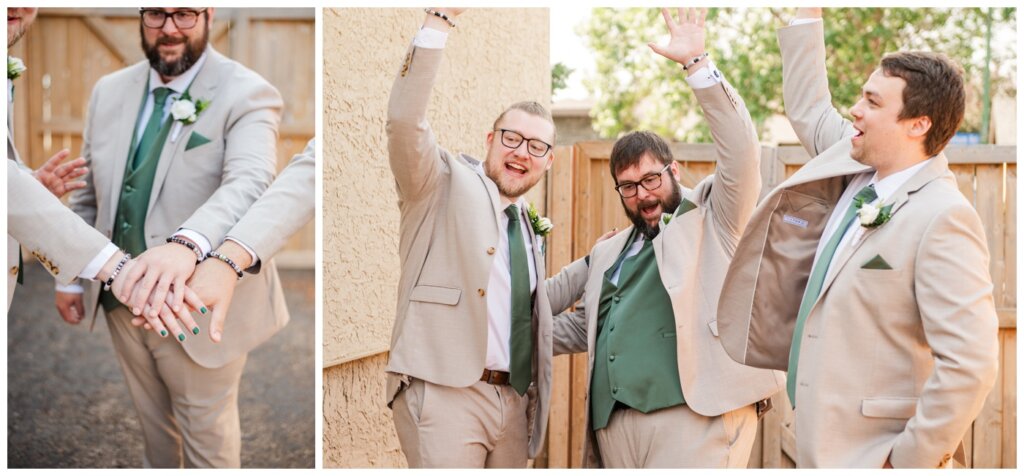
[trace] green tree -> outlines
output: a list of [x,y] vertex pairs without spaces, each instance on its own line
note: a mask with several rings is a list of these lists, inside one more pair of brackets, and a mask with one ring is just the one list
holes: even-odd
[[559,91],[566,88],[568,79],[575,70],[560,62],[553,65],[551,70],[552,78],[551,85],[552,95],[554,96]]
[[[651,52],[646,43],[663,39],[667,33],[658,9],[594,9],[588,22],[577,29],[595,56],[595,73],[583,82],[596,100],[592,115],[595,131],[611,139],[629,130],[647,129],[681,141],[710,141],[705,122],[691,120],[700,111],[679,66]],[[979,9],[842,8],[825,10],[827,64],[833,103],[843,114],[856,100],[862,86],[884,53],[904,49],[924,49],[943,52],[964,65],[968,87],[968,108],[963,130],[979,130],[982,107],[982,72],[985,61],[985,10]],[[710,10],[707,17],[708,49],[714,62],[743,97],[761,133],[766,119],[775,114],[783,114],[781,60],[775,31],[793,16],[792,9],[739,8]],[[1015,95],[1016,53],[1011,44],[992,45],[992,87]],[[1015,9],[1006,8],[993,12],[993,28],[1016,33]]]

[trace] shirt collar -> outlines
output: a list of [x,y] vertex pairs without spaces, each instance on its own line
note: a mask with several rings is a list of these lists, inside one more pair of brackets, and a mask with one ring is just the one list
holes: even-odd
[[151,94],[157,87],[166,87],[171,89],[177,94],[181,94],[187,89],[203,66],[208,56],[207,51],[204,51],[200,57],[189,69],[169,82],[165,84],[156,70],[151,67],[149,71],[149,90]]
[[930,163],[934,158],[934,156],[912,166],[888,176],[883,179],[878,180],[876,171],[870,180],[870,184],[874,186],[878,197],[882,200],[887,200],[894,195],[895,192],[914,175]]

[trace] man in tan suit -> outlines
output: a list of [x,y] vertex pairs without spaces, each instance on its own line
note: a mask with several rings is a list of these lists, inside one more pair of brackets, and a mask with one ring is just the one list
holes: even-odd
[[863,87],[862,98],[851,108],[852,124],[834,110],[827,85],[821,9],[804,9],[793,26],[780,30],[786,111],[804,147],[814,159],[769,194],[755,212],[739,244],[719,303],[719,328],[726,351],[741,364],[788,371],[787,391],[795,408],[798,467],[947,467],[953,454],[963,457],[959,442],[980,409],[997,376],[997,327],[984,231],[978,215],[958,189],[942,152],[962,120],[965,101],[961,69],[942,54],[909,51],[886,55]]
[[[458,9],[435,10],[448,19],[428,13],[391,90],[387,126],[390,165],[395,178],[401,214],[399,251],[402,267],[387,376],[387,395],[402,448],[411,467],[524,467],[541,447],[546,428],[551,379],[551,308],[568,308],[574,293],[550,285],[545,293],[545,268],[540,243],[526,213],[523,194],[539,181],[551,164],[555,130],[550,114],[536,102],[517,103],[504,112],[486,135],[487,159],[482,163],[466,155],[454,155],[438,146],[425,117],[432,86],[442,60],[445,39]],[[581,261],[576,269],[586,269]]]
[[[154,320],[158,335],[130,325],[133,314],[152,317],[146,301],[182,287],[201,259],[208,259],[213,244],[218,244],[272,182],[276,159],[276,140],[282,102],[279,93],[258,74],[223,56],[207,44],[214,8],[142,8],[140,28],[148,60],[103,77],[92,91],[82,153],[92,164],[86,187],[72,195],[71,206],[80,216],[153,268],[167,270],[174,278],[158,281],[143,277],[140,291],[116,297],[132,302],[131,309],[117,304],[110,295],[91,285],[86,291],[85,308],[90,316],[101,303],[140,421],[145,441],[145,467],[238,467],[240,463],[240,435],[237,399],[239,382],[248,352],[286,324],[288,316],[275,267],[268,261],[260,274],[245,277],[238,283],[221,344],[193,336],[200,333],[198,325],[184,331],[173,322],[165,330]],[[82,299],[81,294],[59,293],[58,299]]]
[[651,132],[633,132],[615,141],[609,163],[625,211],[634,225],[592,248],[583,304],[574,313],[557,316],[554,325],[555,353],[588,352],[587,434],[583,460],[589,465],[636,468],[695,467],[745,468],[757,433],[757,406],[782,389],[782,374],[739,365],[728,357],[720,345],[715,319],[719,292],[734,249],[760,191],[758,138],[745,105],[705,52],[704,10],[679,9],[679,24],[666,9],[662,11],[672,37],[665,47],[651,43],[652,50],[682,65],[714,137],[718,160],[716,173],[689,190],[678,183],[680,173],[667,143]]
[[[22,268],[21,245],[25,246],[58,281],[67,284],[77,277],[105,282],[117,269],[117,278],[111,283],[114,289],[121,290],[126,282],[127,271],[137,265],[136,260],[121,260],[126,257],[110,240],[88,225],[58,200],[69,191],[84,187],[86,183],[75,180],[88,171],[82,157],[58,166],[68,155],[68,150],[62,150],[52,157],[38,170],[32,171],[22,162],[14,143],[13,99],[14,81],[19,75],[8,72],[7,156],[8,232],[7,249],[8,289],[7,308],[11,305],[16,286],[21,280]],[[36,8],[8,8],[8,48],[12,48],[27,31],[38,13]],[[160,319],[191,319],[187,312],[179,312],[176,318],[165,303],[161,308]]]

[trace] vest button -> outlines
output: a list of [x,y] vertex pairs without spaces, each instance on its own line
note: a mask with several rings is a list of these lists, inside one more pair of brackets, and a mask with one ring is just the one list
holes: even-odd
[[125,187],[125,191],[128,193],[134,192],[135,189],[130,185],[126,185]]
[[616,356],[613,354],[609,356],[609,360],[611,361],[615,361]]
[[490,255],[494,255],[496,251],[497,250],[493,247],[489,247],[487,250],[487,254]]
[[619,387],[613,387],[612,389],[612,393],[615,394],[619,391]]
[[484,289],[483,290],[482,288],[477,290],[480,297],[481,296],[485,296],[486,293]]
[[610,326],[609,331],[609,332],[613,332],[615,328],[614,326]]
[[621,298],[621,297],[617,295],[613,297],[613,301],[617,303],[618,302],[620,302]]
[[131,225],[128,223],[122,223],[122,230],[127,231],[131,229]]

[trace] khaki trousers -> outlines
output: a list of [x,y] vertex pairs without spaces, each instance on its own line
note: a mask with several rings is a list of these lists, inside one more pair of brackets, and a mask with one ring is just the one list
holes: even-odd
[[[198,467],[240,467],[240,427],[237,400],[239,383],[246,359],[246,355],[220,368],[210,369],[199,366],[189,357],[174,336],[162,337],[155,333],[130,326],[131,313],[120,306],[107,315],[108,327],[142,427],[145,445],[144,466],[163,468]],[[208,338],[205,332],[198,335],[187,335],[191,339]]]
[[707,417],[696,413],[684,404],[645,414],[630,408],[619,408],[614,411],[607,427],[596,431],[596,437],[604,467],[609,468],[746,468],[756,435],[757,421],[755,407],[751,405],[714,417]]
[[401,445],[411,468],[525,468],[528,460],[527,397],[518,395],[510,385],[492,385],[485,382],[477,382],[469,387],[457,388],[438,385],[418,379],[412,379],[411,383],[398,393],[392,405],[394,421]]

